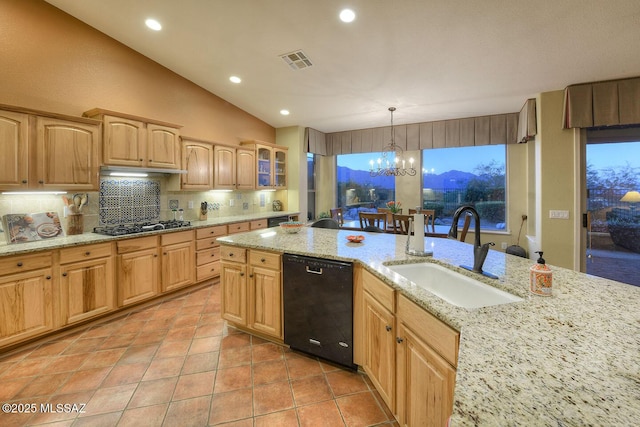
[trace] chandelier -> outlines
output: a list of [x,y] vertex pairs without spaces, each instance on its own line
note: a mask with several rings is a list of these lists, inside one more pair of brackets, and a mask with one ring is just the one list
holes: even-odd
[[379,176],[403,176],[407,175],[411,176],[415,176],[417,172],[414,166],[414,158],[409,158],[409,169],[406,169],[406,162],[405,162],[403,149],[395,143],[395,133],[393,125],[393,114],[396,109],[395,107],[388,107],[391,114],[391,139],[389,144],[382,149],[381,157],[377,159],[377,166],[374,160],[370,160],[370,176],[374,177]]

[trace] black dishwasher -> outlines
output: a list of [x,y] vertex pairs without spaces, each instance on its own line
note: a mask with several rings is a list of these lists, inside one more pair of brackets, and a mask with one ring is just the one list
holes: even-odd
[[284,342],[293,349],[313,355],[352,369],[356,368],[353,362],[353,271],[352,263],[288,254],[284,254],[283,263]]

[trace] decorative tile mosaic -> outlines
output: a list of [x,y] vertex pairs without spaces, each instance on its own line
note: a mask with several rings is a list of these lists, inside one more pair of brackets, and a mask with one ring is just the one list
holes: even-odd
[[156,221],[160,219],[160,182],[152,179],[110,178],[103,178],[100,183],[99,206],[99,215],[100,225],[112,225]]

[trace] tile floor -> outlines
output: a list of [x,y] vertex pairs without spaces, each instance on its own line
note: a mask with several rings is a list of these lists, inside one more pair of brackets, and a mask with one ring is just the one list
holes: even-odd
[[[214,284],[106,322],[79,329],[71,334],[7,356],[0,356],[0,403],[14,403],[13,409],[23,412],[34,406],[34,413],[0,413],[0,425],[5,427],[29,425],[70,426],[291,426],[397,426],[392,416],[365,375],[342,370],[226,326],[220,317],[219,284]],[[47,404],[56,411],[46,411]]]

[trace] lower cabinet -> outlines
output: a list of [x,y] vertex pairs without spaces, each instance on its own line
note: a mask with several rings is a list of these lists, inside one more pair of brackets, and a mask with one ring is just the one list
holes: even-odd
[[[0,316],[0,348],[52,331],[54,327],[53,312],[51,253],[47,253],[49,267],[20,272],[27,264],[28,257],[11,257],[0,262],[0,271],[12,271],[9,275],[0,274]],[[10,264],[16,268],[7,269],[3,267]]]
[[393,289],[367,271],[362,271],[361,323],[363,331],[359,342],[362,346],[362,366],[383,399],[402,426],[446,426],[452,411],[459,339],[460,334],[402,295],[397,295]]
[[238,248],[222,245],[221,250],[222,265],[221,272],[222,317],[238,326],[254,332],[281,340],[283,336],[282,319],[282,290],[281,267],[281,255],[276,253]]
[[71,324],[104,314],[115,309],[112,244],[107,243],[63,249],[60,252],[61,313],[65,324]]
[[162,291],[164,292],[184,287],[195,282],[195,259],[194,232],[190,230],[186,231],[166,234],[161,235],[161,283]]
[[199,282],[206,280],[211,279],[220,275],[221,268],[220,261],[220,245],[216,239],[227,234],[227,225],[216,226],[201,228],[196,230],[196,281]]
[[152,236],[117,241],[117,257],[118,305],[122,307],[152,298],[160,293],[159,278],[158,236]]

